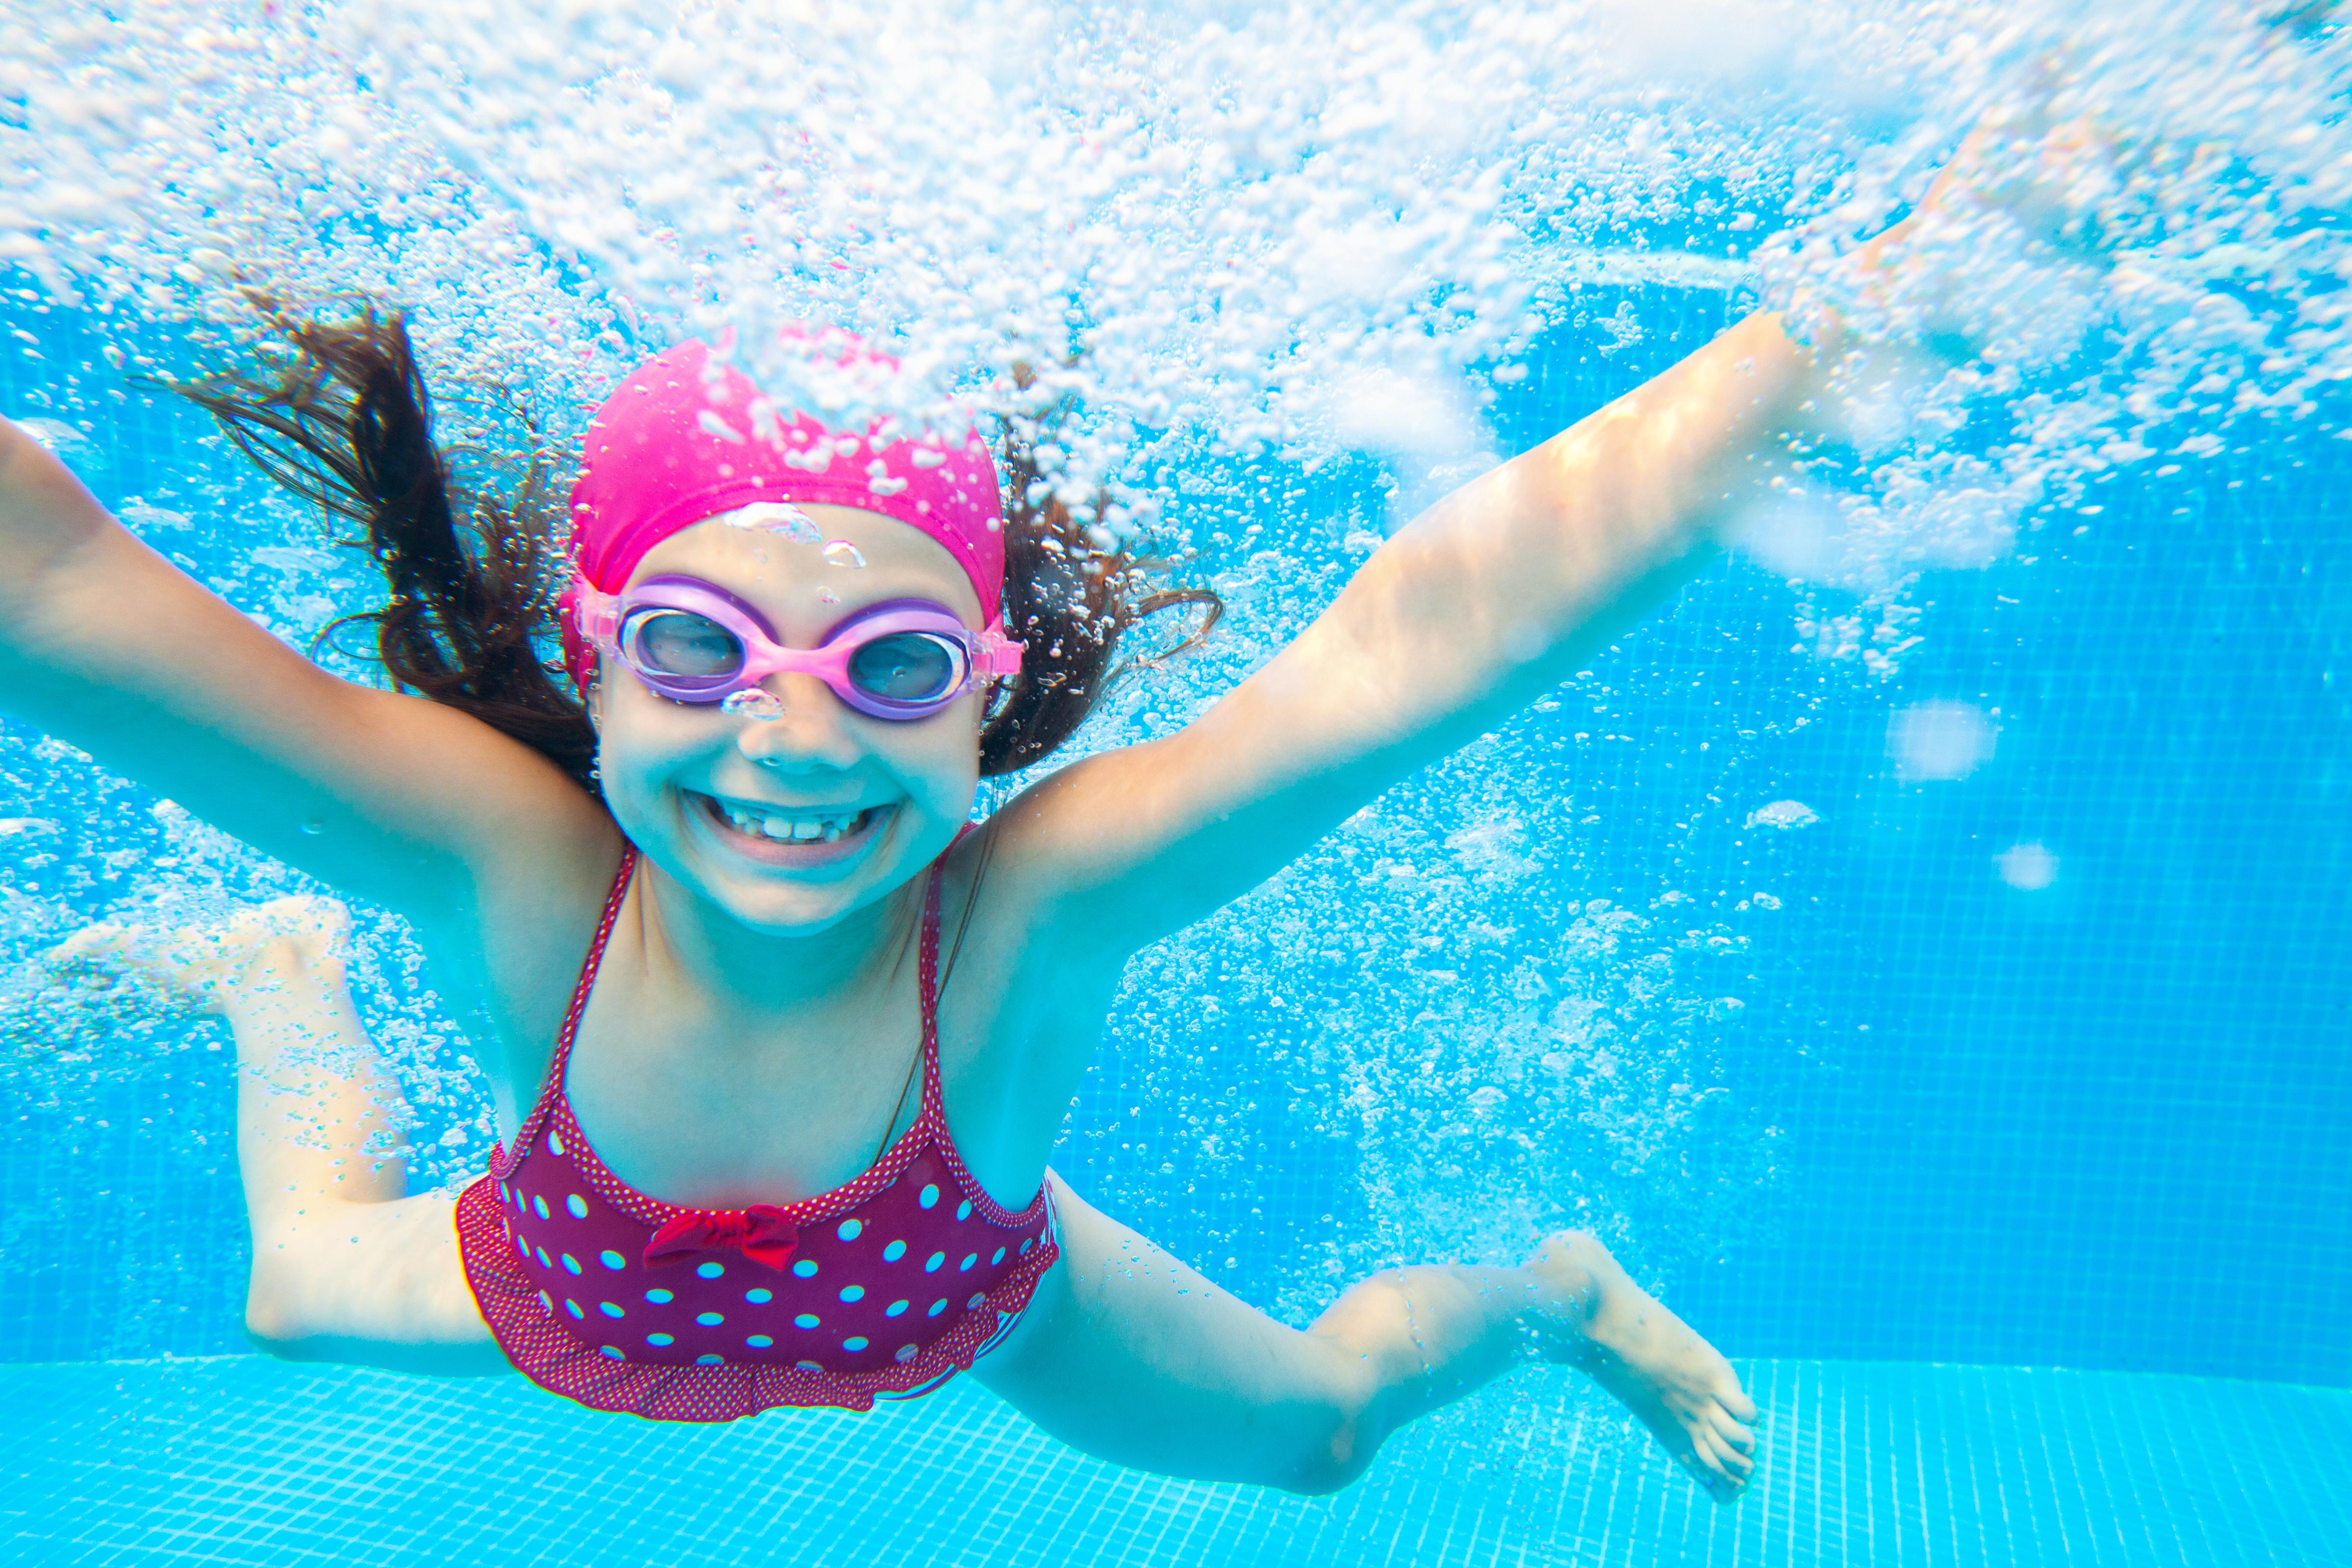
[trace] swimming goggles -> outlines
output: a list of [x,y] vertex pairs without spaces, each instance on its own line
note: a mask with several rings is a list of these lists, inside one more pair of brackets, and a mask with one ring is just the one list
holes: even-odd
[[858,712],[887,720],[914,721],[938,713],[982,679],[1018,674],[1024,645],[1006,639],[996,628],[973,633],[946,606],[925,599],[894,599],[866,607],[834,627],[814,650],[782,647],[760,611],[715,584],[688,576],[651,577],[614,597],[581,584],[576,591],[575,624],[585,640],[625,663],[646,688],[671,700],[773,717],[782,712],[758,690],[765,678],[780,672],[813,674]]

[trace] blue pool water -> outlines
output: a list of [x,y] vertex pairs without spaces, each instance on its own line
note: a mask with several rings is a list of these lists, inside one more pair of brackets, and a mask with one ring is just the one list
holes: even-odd
[[[238,1328],[247,1250],[221,1029],[46,990],[34,954],[91,918],[199,915],[299,882],[19,723],[0,728],[0,1560],[43,1563],[1336,1563],[2301,1565],[2352,1562],[2336,1449],[2352,1406],[2352,453],[2326,417],[2245,428],[2193,463],[2122,465],[1972,565],[1927,565],[1901,593],[1903,656],[1874,671],[1820,630],[1856,602],[1736,552],[1535,708],[1388,795],[1258,894],[1135,961],[1055,1163],[1074,1186],[1250,1300],[1298,1322],[1368,1268],[1429,1257],[1511,1258],[1545,1226],[1590,1225],[1739,1367],[1768,1415],[1762,1478],[1737,1510],[1716,1511],[1569,1373],[1523,1372],[1399,1438],[1358,1489],[1318,1501],[1118,1473],[1055,1445],[970,1383],[881,1417],[782,1413],[712,1432],[588,1415],[506,1378],[442,1384],[253,1358]],[[108,506],[267,626],[297,639],[368,595],[362,570],[236,464],[203,420],[129,374],[191,363],[186,331],[135,310],[68,306],[42,275],[0,270],[0,415],[37,421]],[[1233,617],[1203,656],[1123,692],[1089,739],[1115,744],[1177,724],[1311,616],[1422,480],[1362,456],[1314,463],[1262,454],[1170,494]],[[1756,303],[1752,268],[1591,267],[1574,289],[1540,294],[1545,322],[1476,416],[1493,454],[1521,451],[1671,363]],[[466,1045],[399,928],[362,910],[359,994],[416,1108],[420,1181],[478,1169],[491,1132]]]
[[[464,1541],[504,1542],[502,1561],[842,1562],[806,1542],[673,1517],[668,1548],[600,1556],[593,1516],[547,1497],[509,1521],[413,1501],[554,1445],[566,1494],[664,1515],[707,1507],[706,1470],[898,1562],[2323,1562],[2346,1549],[2326,1447],[2352,1383],[2347,934],[2343,469],[2326,450],[2249,457],[2189,495],[2189,516],[2135,517],[2044,546],[2041,560],[1943,576],[1926,593],[1925,648],[1892,682],[1856,682],[1789,650],[1790,589],[1734,558],[1630,637],[1556,713],[1530,715],[1484,746],[1541,865],[1503,887],[1433,905],[1434,935],[1488,915],[1553,921],[1591,897],[1688,925],[1733,931],[1743,1020],[1717,1070],[1769,1154],[1721,1173],[1747,1184],[1728,1215],[1709,1190],[1637,1171],[1612,1191],[1684,1194],[1707,1252],[1679,1242],[1667,1210],[1640,1213],[1634,1235],[1685,1316],[1746,1363],[1774,1423],[1763,1490],[1719,1518],[1564,1383],[1525,1375],[1401,1444],[1357,1494],[1316,1505],[1117,1476],[1060,1451],[971,1389],[870,1432],[830,1416],[772,1416],[723,1438],[598,1424],[505,1383],[436,1385],[236,1360],[243,1241],[228,1142],[230,1084],[204,1027],[110,1044],[81,1071],[42,1058],[56,1038],[12,1038],[1,1152],[11,1455],[1,1516],[23,1561],[423,1562]],[[1299,1016],[1347,998],[1279,993],[1252,960],[1284,950],[1280,888],[1243,914],[1213,1020],[1147,989],[1111,1026],[1058,1164],[1074,1182],[1259,1300],[1313,1303],[1335,1233],[1373,1223],[1370,1179]],[[142,401],[94,434],[107,500],[187,485],[174,464],[219,465],[187,415]],[[98,911],[105,843],[47,833],[7,845],[18,956],[64,917],[33,899]],[[1895,714],[1936,700],[1999,713],[1991,757],[1965,779],[1906,781],[1888,740]],[[1502,412],[1507,438],[1533,439],[1645,372],[1561,353]],[[19,300],[13,311],[50,357],[0,372],[11,414],[40,408],[56,363],[92,358],[87,325]],[[1397,792],[1438,843],[1496,808],[1474,758]],[[983,1466],[1002,1466],[989,1531],[947,1553],[907,1534]],[[16,733],[1,816],[39,816],[85,767]],[[1722,321],[1728,296],[1651,300],[1660,361]],[[2009,886],[1999,857],[2027,842],[2056,858],[2047,887]],[[150,802],[126,790],[90,808],[97,823],[152,823]],[[1199,1100],[1226,1096],[1220,1154],[1203,1152]],[[1804,826],[1743,825],[1773,801],[1803,802]],[[1531,1453],[1497,1464],[1496,1433]]]
[[840,1564],[1291,1565],[1571,1564],[1575,1568],[1899,1563],[1974,1568],[2050,1563],[2133,1568],[2343,1563],[2347,1511],[2331,1489],[2335,1446],[2352,1398],[2341,1392],[2157,1375],[1796,1361],[1742,1363],[1748,1384],[1771,1411],[1764,1478],[1735,1510],[1710,1506],[1668,1468],[1547,1389],[1517,1390],[1519,1413],[1555,1423],[1570,1454],[1545,1462],[1486,1432],[1449,1420],[1407,1435],[1361,1486],[1326,1500],[1121,1473],[1055,1446],[982,1392],[956,1384],[920,1412],[867,1420],[827,1415],[688,1431],[600,1421],[540,1397],[512,1379],[478,1387],[230,1360],[0,1369],[0,1391],[15,1408],[0,1518],[21,1560],[44,1563],[199,1562],[407,1568],[467,1554],[512,1563]]

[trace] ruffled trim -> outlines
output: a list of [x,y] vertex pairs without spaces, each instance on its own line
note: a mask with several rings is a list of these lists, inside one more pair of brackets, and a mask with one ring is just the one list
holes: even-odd
[[741,1419],[772,1408],[833,1408],[865,1413],[880,1398],[907,1398],[929,1392],[971,1366],[1028,1305],[1037,1283],[1059,1257],[1047,1194],[1048,1223],[1040,1245],[1005,1274],[983,1302],[908,1361],[874,1373],[833,1373],[793,1365],[729,1362],[709,1366],[633,1363],[583,1340],[559,1316],[520,1268],[490,1175],[465,1187],[455,1207],[456,1230],[467,1282],[492,1335],[519,1372],[546,1391],[597,1410],[663,1421],[709,1423]]

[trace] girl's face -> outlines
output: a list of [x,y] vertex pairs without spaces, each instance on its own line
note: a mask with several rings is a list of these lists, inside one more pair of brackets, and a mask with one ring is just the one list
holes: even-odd
[[[814,675],[777,673],[762,684],[781,702],[781,715],[769,720],[669,700],[647,689],[618,661],[604,659],[594,697],[604,789],[620,828],[660,868],[747,926],[772,935],[814,935],[916,877],[955,837],[974,799],[984,685],[976,685],[933,716],[908,722],[879,719],[854,710]],[[921,598],[942,604],[977,631],[981,608],[971,584],[946,548],[911,526],[884,516],[841,507],[811,504],[803,509],[831,544],[793,542],[780,534],[709,518],[667,539],[646,555],[630,582],[667,574],[702,578],[760,609],[784,646],[812,649],[849,616],[886,599]]]

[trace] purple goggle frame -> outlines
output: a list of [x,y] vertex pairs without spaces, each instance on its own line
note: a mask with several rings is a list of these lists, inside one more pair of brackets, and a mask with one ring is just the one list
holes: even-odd
[[832,628],[817,649],[799,650],[782,646],[761,613],[724,589],[698,578],[665,575],[650,579],[613,596],[581,584],[576,590],[575,621],[581,636],[602,652],[625,663],[647,689],[676,702],[702,705],[721,703],[735,694],[756,689],[771,674],[803,673],[818,677],[846,704],[863,713],[886,720],[915,721],[938,713],[982,679],[1018,674],[1025,644],[1009,640],[995,627],[974,633],[948,607],[925,599],[892,599],[866,607]]

